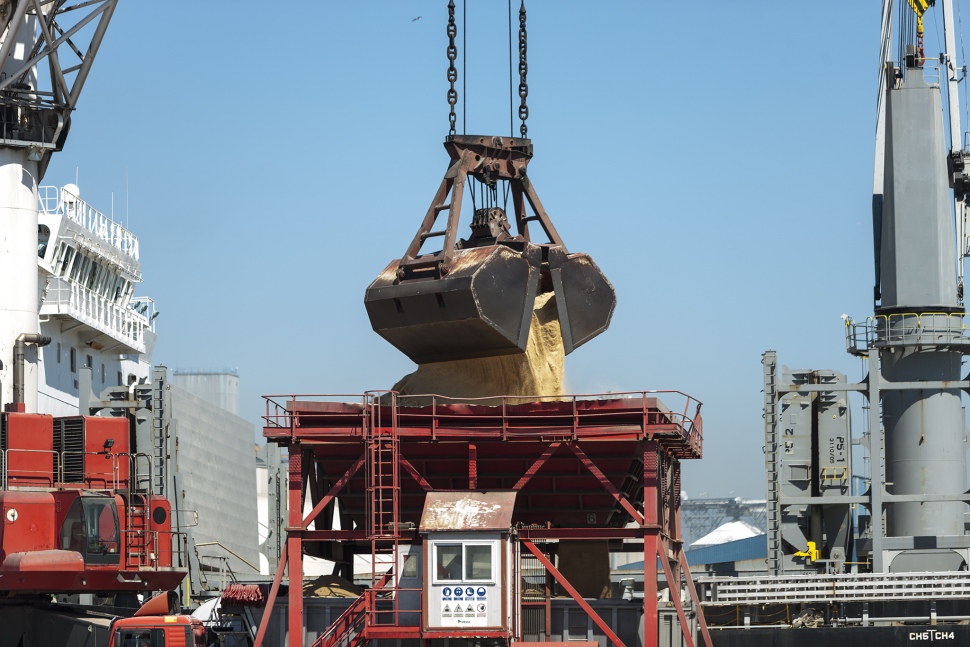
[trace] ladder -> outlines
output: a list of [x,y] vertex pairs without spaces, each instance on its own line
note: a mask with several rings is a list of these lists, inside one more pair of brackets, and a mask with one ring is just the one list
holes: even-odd
[[766,351],[762,357],[764,376],[764,405],[765,445],[765,462],[767,482],[766,518],[767,526],[768,558],[768,571],[770,575],[780,575],[782,567],[780,482],[779,477],[780,467],[779,462],[777,398],[777,359],[775,351]]
[[152,446],[151,456],[153,461],[150,487],[153,494],[171,497],[166,488],[168,467],[167,454],[167,439],[171,413],[169,408],[170,400],[170,386],[167,380],[167,369],[159,367],[153,370],[151,395],[152,413]]
[[376,393],[367,393],[364,423],[364,440],[366,444],[365,470],[368,508],[367,513],[367,534],[372,546],[371,557],[372,584],[384,577],[379,571],[386,564],[378,561],[378,555],[387,555],[391,558],[390,567],[395,570],[398,562],[400,533],[399,520],[400,477],[399,468],[399,443],[397,421],[396,393],[390,392],[380,396]]
[[126,536],[124,540],[124,546],[126,562],[129,567],[139,567],[152,566],[151,559],[153,534],[148,521],[149,507],[148,496],[129,491],[126,503]]

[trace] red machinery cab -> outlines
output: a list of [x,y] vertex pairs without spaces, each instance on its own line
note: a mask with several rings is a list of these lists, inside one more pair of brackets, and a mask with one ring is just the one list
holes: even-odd
[[205,647],[205,630],[198,618],[182,615],[167,615],[163,616],[153,616],[135,617],[116,620],[112,626],[108,647]]
[[178,596],[172,591],[167,591],[148,600],[131,618],[117,619],[112,622],[108,647],[206,647],[205,629],[199,620],[190,616],[178,614]]
[[172,569],[172,538],[169,503],[163,498],[143,495],[127,495],[77,490],[52,491],[0,491],[0,506],[3,516],[0,526],[0,589],[38,592],[69,591],[155,590],[172,588],[180,582],[185,572]]

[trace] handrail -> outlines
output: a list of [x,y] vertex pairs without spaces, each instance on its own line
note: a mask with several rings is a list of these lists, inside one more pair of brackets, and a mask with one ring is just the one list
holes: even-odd
[[[455,433],[464,433],[479,424],[478,433],[503,438],[515,437],[550,436],[549,419],[567,418],[564,412],[544,410],[524,411],[513,407],[532,402],[563,402],[572,412],[570,422],[559,425],[570,435],[584,425],[608,426],[612,418],[629,417],[630,411],[576,406],[581,402],[628,400],[641,399],[644,417],[651,425],[673,425],[681,430],[681,435],[691,448],[699,452],[702,446],[701,401],[679,390],[647,390],[598,394],[585,394],[554,396],[500,396],[476,398],[449,397],[436,394],[405,396],[409,404],[420,400],[421,406],[397,404],[391,418],[396,429],[405,430],[413,420],[422,425],[430,424],[435,437],[453,437]],[[366,408],[374,406],[368,395],[320,394],[282,394],[264,396],[267,411],[263,417],[265,429],[291,430],[299,426],[301,415],[323,418],[362,418],[358,433],[365,433],[363,421]],[[325,412],[295,412],[292,403],[301,402],[332,402],[349,405],[345,410]],[[674,396],[685,399],[683,409],[669,409],[659,400],[651,407],[646,406],[646,400],[661,395]],[[489,407],[485,412],[468,411],[455,412],[442,407],[449,404]],[[443,423],[460,423],[461,432],[442,431]],[[484,426],[486,421],[494,421],[500,411],[501,424],[493,431]],[[362,400],[359,411],[355,403],[348,402],[349,397]],[[392,395],[390,402],[401,396],[393,392],[381,392]]]
[[970,338],[963,336],[968,327],[963,320],[965,314],[942,312],[912,312],[871,315],[862,323],[845,316],[844,322],[847,352],[856,355],[866,355],[869,349],[896,345],[949,346],[970,345]]
[[[142,314],[129,305],[119,305],[112,300],[63,277],[54,276],[48,279],[40,311],[40,315],[68,314],[76,319],[129,345],[133,348],[145,352],[145,331],[153,331],[154,325],[148,313]],[[153,306],[148,300],[135,298],[132,303]]]
[[[367,614],[367,600],[365,595],[361,595],[334,621],[328,629],[317,638],[311,647],[335,647],[346,635],[348,642],[346,647],[350,647],[352,639],[361,635],[363,629],[366,624]],[[355,636],[347,636],[350,632],[356,630]]]
[[95,209],[68,189],[49,186],[38,187],[38,197],[41,209],[44,213],[60,215],[77,224],[101,240],[109,244],[136,261],[139,259],[139,242],[137,236],[107,215]]

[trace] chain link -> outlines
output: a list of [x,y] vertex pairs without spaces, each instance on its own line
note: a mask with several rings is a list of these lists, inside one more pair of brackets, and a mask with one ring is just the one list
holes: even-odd
[[528,94],[527,74],[528,70],[527,57],[527,42],[526,19],[526,12],[524,4],[524,0],[522,0],[519,13],[519,68],[520,82],[518,90],[521,101],[518,111],[518,115],[522,122],[520,129],[521,137],[526,139],[528,130],[526,123],[529,113],[528,107],[526,101]]
[[455,107],[458,98],[458,94],[455,85],[458,78],[458,74],[455,65],[455,61],[457,57],[457,48],[455,42],[455,38],[457,34],[457,29],[455,21],[455,7],[454,0],[450,0],[448,6],[449,18],[447,28],[447,34],[449,38],[449,42],[447,50],[447,56],[449,61],[449,65],[447,73],[447,78],[450,84],[447,96],[448,103],[450,107],[449,120],[450,127],[449,131],[449,135],[456,135],[456,118]]

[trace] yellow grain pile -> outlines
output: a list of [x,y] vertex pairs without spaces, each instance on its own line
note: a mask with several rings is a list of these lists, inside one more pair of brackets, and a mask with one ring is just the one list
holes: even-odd
[[[554,396],[563,394],[564,349],[554,294],[549,292],[537,296],[533,313],[526,352],[502,356],[421,364],[416,371],[402,378],[392,389],[402,395],[433,394],[456,398],[486,398],[503,395],[520,396]],[[418,405],[427,403],[420,398],[407,398],[400,402],[406,405]],[[486,401],[482,404],[497,404],[497,401]]]

